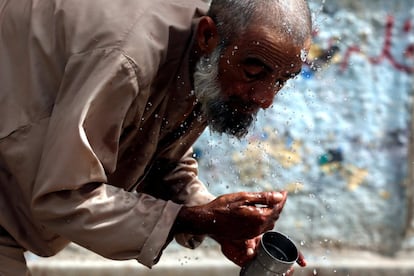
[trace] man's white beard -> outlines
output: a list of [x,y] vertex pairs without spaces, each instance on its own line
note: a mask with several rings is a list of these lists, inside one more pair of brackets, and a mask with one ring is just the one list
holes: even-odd
[[[221,134],[224,133],[240,138],[246,135],[255,118],[254,114],[248,114],[238,111],[231,107],[230,103],[232,99],[224,100],[220,85],[218,81],[218,75],[219,61],[222,48],[218,47],[207,57],[203,57],[197,62],[194,75],[194,89],[196,98],[202,105],[202,110],[207,119],[210,129]],[[234,99],[237,103],[241,101],[238,99]]]

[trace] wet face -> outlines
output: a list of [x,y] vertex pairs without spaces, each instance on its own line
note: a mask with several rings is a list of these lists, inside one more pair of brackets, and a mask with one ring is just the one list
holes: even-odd
[[235,97],[224,97],[220,82],[218,81],[219,63],[222,49],[218,47],[207,57],[202,57],[196,66],[196,69],[194,75],[194,88],[197,99],[202,105],[203,112],[207,119],[210,129],[220,134],[225,133],[240,138],[246,135],[250,126],[252,123],[256,112],[240,112],[238,108],[235,108],[235,103],[239,100]]
[[301,52],[306,49],[306,45],[298,46],[276,34],[265,29],[257,29],[246,33],[245,38],[229,45],[224,49],[218,47],[207,57],[201,58],[197,65],[194,77],[194,83],[196,96],[203,106],[203,110],[209,122],[209,126],[213,131],[229,134],[239,138],[247,134],[249,128],[254,120],[255,116],[260,109],[265,109],[271,106],[278,91],[282,88],[286,81],[299,73],[302,67]]

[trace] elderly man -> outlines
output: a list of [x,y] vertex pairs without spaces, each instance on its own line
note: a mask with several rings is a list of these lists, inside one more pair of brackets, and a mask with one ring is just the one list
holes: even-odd
[[0,159],[0,275],[28,275],[23,253],[26,249],[41,256],[52,256],[72,241],[107,258],[120,260],[135,259],[149,268],[158,261],[162,251],[174,237],[184,246],[195,248],[207,234],[219,242],[225,255],[236,264],[242,265],[253,257],[258,238],[264,232],[273,228],[286,200],[285,192],[242,193],[228,194],[216,198],[209,193],[197,177],[197,162],[192,156],[191,146],[207,126],[212,130],[241,138],[246,134],[258,110],[270,107],[274,97],[286,81],[300,72],[302,63],[301,56],[309,48],[311,28],[309,9],[303,0],[202,0],[0,0]]

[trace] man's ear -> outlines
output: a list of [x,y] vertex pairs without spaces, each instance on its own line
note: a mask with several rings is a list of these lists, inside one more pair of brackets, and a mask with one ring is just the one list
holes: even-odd
[[207,55],[211,53],[217,46],[219,43],[219,37],[216,25],[212,18],[208,16],[204,16],[200,18],[200,20],[197,29],[196,37],[196,41],[200,50],[202,54]]

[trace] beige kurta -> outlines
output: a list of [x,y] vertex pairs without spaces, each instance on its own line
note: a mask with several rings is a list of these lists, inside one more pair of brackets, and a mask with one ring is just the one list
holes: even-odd
[[206,203],[213,198],[197,178],[197,163],[191,156],[190,147],[205,128],[205,122],[199,113],[199,107],[191,90],[188,65],[188,57],[194,27],[198,18],[207,11],[209,3],[203,0],[0,0],[0,225],[24,248],[42,256],[51,256],[72,241],[108,258],[117,259],[135,259],[147,266],[153,266],[168,241],[168,235],[181,206]]

